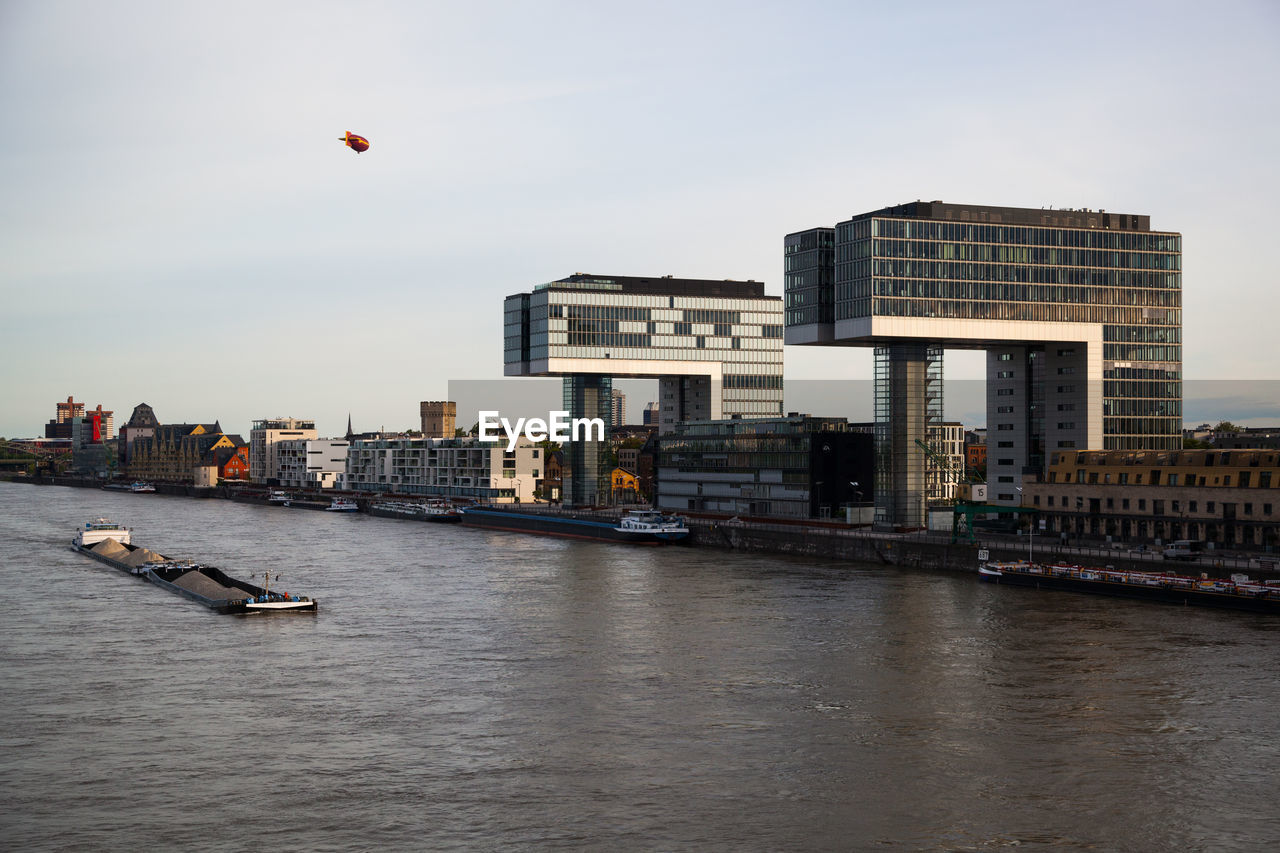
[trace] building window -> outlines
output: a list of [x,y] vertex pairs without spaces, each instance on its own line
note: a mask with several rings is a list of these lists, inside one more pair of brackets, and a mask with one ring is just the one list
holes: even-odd
[[1215,502],[1209,500],[1206,505],[1206,512],[1209,514],[1215,514]]
[[1075,349],[1058,349],[1056,354],[1060,357],[1069,357],[1075,355]]
[[1009,441],[999,441],[997,444],[998,448],[1012,448],[1015,442]]
[[1001,458],[997,460],[997,465],[1003,466],[1007,465],[1011,465],[1015,464],[1014,458]]
[[1012,483],[1015,479],[1011,476],[1001,476],[997,478],[997,482],[1002,483]]
[[1012,361],[1012,353],[1005,353],[1000,353],[998,356],[998,360],[1003,361]]
[[1051,507],[1054,506],[1054,496],[1050,494],[1047,498],[1047,505]]
[[1141,497],[1138,501],[1138,511],[1145,511],[1146,507],[1146,499],[1141,499]]
[[997,413],[1002,414],[1011,414],[1014,410],[1014,406],[998,406],[997,409]]
[[1076,368],[1068,366],[1069,367],[1061,367],[1057,368],[1057,375],[1065,375],[1074,374]]
[[997,389],[997,396],[1013,396],[1015,392],[1014,389]]
[[1014,424],[997,424],[997,431],[1012,431],[1014,428]]
[[1122,498],[1122,510],[1130,510],[1130,498]]
[[1194,513],[1198,511],[1198,502],[1194,500],[1189,502],[1189,512]]
[[1058,393],[1075,393],[1075,385],[1060,385],[1056,387]]
[[1246,502],[1244,505],[1244,514],[1250,517],[1253,513],[1253,504],[1250,502]]
[[998,499],[1004,501],[1012,501],[1014,496],[1008,493],[1001,493],[998,495]]
[[1010,370],[1003,370],[997,372],[997,379],[1009,379],[1014,378],[1014,371]]

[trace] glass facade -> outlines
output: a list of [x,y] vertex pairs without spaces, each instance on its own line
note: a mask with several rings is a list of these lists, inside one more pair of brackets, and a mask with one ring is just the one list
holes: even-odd
[[[598,360],[600,374],[618,375],[609,364],[620,360],[702,362],[718,362],[723,379],[720,395],[723,416],[776,417],[782,412],[783,316],[781,299],[763,295],[763,285],[754,283],[574,276],[541,286],[532,293],[509,296],[504,304],[504,359],[507,375],[548,375],[530,364],[556,359]],[[661,365],[652,365],[651,376],[664,375]]]
[[985,207],[918,202],[856,216],[834,227],[830,318],[823,312],[822,275],[812,267],[825,263],[817,248],[825,228],[786,236],[788,327],[885,317],[1097,324],[1102,328],[1102,375],[1079,377],[1081,382],[1102,382],[1104,449],[1174,449],[1181,443],[1181,234],[1149,230],[1149,217],[1080,210],[1065,211]]

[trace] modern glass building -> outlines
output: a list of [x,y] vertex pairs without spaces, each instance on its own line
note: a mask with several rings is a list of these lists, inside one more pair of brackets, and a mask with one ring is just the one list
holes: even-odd
[[[1057,210],[949,204],[937,201],[909,203],[858,215],[837,224],[785,236],[787,344],[883,347],[886,361],[923,364],[915,373],[925,377],[946,347],[987,350],[988,479],[994,500],[1014,504],[1023,473],[1041,473],[1049,453],[1061,449],[1170,450],[1181,445],[1181,235],[1151,229],[1149,216],[1084,209]],[[914,463],[900,454],[885,452],[880,482],[886,484],[884,520],[911,523],[915,518]],[[922,380],[878,387],[877,395],[901,403],[932,392]],[[913,355],[900,347],[923,345],[931,350]],[[914,441],[898,442],[909,454]],[[905,430],[912,438],[919,430],[914,424]]]
[[[669,432],[680,421],[741,417],[776,417],[782,414],[783,342],[783,313],[781,297],[765,295],[763,282],[606,276],[578,273],[504,300],[505,376],[565,376],[565,404],[572,417],[602,417],[607,425],[611,419],[612,378],[659,378],[659,432]],[[565,502],[575,505],[592,503],[608,490],[607,471],[600,470],[604,457],[582,442],[565,448]]]
[[873,492],[872,436],[852,430],[844,419],[792,415],[773,419],[695,421],[678,425],[676,432],[656,438],[656,471],[655,506],[664,509],[797,519],[842,517],[844,507],[857,504]]

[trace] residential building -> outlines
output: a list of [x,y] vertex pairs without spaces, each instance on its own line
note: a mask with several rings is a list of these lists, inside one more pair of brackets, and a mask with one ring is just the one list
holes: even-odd
[[428,496],[501,503],[533,501],[536,487],[543,474],[544,449],[528,443],[518,445],[509,453],[502,442],[484,442],[471,438],[434,439],[419,437],[356,439],[348,450],[346,469],[340,481],[340,488],[357,491]]
[[965,460],[964,427],[960,422],[945,422],[930,425],[928,445],[941,459],[926,466],[926,485],[928,501],[932,504],[952,502],[956,497],[959,483],[965,481]]
[[1039,509],[1048,532],[1095,538],[1112,537],[1128,543],[1187,539],[1210,542],[1221,548],[1274,548],[1280,541],[1280,451],[1273,450],[1093,451],[1061,451],[1051,454],[1049,469],[1040,480],[1025,483],[1021,504]]
[[[682,420],[780,416],[782,403],[782,305],[780,297],[766,296],[761,282],[606,276],[578,273],[508,297],[504,304],[506,376],[564,376],[564,408],[574,418],[598,418],[608,425],[612,420],[612,382],[614,377],[659,378],[660,431],[669,432]],[[593,441],[578,441],[565,445],[565,504],[585,505],[607,500],[609,475],[605,454]]]
[[623,427],[626,423],[626,395],[618,389],[612,389],[612,400],[610,425],[615,428]]
[[289,418],[254,420],[250,436],[250,480],[254,483],[279,486],[281,463],[276,446],[280,441],[315,439],[319,437],[313,421]]
[[674,433],[656,437],[655,506],[663,509],[791,519],[841,518],[845,507],[858,504],[873,493],[874,475],[872,452],[873,436],[849,430],[846,420],[793,414],[783,418],[698,421],[678,424]]
[[327,489],[336,487],[346,468],[349,442],[344,439],[288,439],[276,442],[274,446],[278,468],[276,478],[280,487],[306,489]]
[[949,204],[937,201],[908,203],[860,214],[837,224],[785,236],[787,344],[875,347],[878,481],[877,519],[915,527],[922,524],[926,490],[924,456],[915,445],[941,417],[943,348],[979,349],[987,351],[987,424],[995,438],[989,442],[988,475],[994,502],[1016,503],[1018,485],[1043,471],[1049,454],[1060,449],[1173,450],[1181,445],[1181,234],[1150,229],[1150,216],[1087,210],[1038,209]]

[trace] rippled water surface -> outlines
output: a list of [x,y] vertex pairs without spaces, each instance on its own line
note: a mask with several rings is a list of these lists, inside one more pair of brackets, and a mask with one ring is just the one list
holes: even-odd
[[[594,544],[349,515],[188,499],[0,483],[0,724],[0,848],[22,850],[454,850],[507,849],[662,850],[1061,849],[1102,850],[1259,850],[1280,845],[1280,619],[980,585],[974,577],[696,549]],[[100,515],[132,526],[135,542],[246,576],[269,569],[285,574],[280,587],[320,599],[317,616],[221,616],[69,551],[74,527]]]

